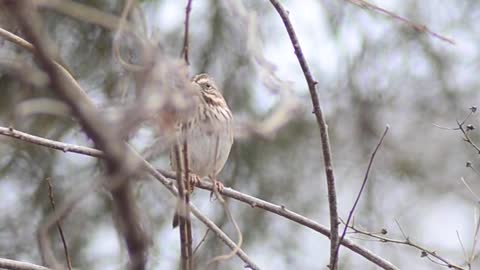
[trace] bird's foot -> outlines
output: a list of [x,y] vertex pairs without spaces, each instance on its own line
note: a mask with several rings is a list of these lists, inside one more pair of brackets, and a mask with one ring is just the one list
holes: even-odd
[[198,175],[191,173],[189,175],[188,183],[187,188],[188,186],[188,192],[191,194],[196,186],[200,183],[201,179]]
[[215,179],[212,179],[213,184],[213,188],[211,193],[210,196],[211,201],[214,194],[215,194],[217,198],[220,198],[220,193],[223,192],[224,188],[225,188],[222,182],[219,181]]

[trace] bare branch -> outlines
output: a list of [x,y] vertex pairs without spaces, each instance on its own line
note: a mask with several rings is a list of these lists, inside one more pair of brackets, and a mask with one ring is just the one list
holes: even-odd
[[[65,238],[63,230],[61,225],[61,221],[59,220],[55,223],[57,224],[57,228],[59,232],[64,249],[66,262],[67,262],[67,266],[69,270],[72,270],[71,260],[69,255],[68,248]],[[55,202],[53,192],[53,190],[50,178],[46,178],[46,180],[48,188],[48,194],[52,209],[55,213],[56,206],[55,208]]]
[[20,270],[52,270],[49,268],[38,265],[30,263],[13,260],[2,258],[0,258],[0,267],[1,269]]
[[317,82],[314,80],[306,60],[304,56],[294,29],[289,17],[288,13],[280,3],[276,0],[270,0],[270,1],[280,16],[284,24],[290,38],[292,44],[308,85],[309,90],[313,106],[313,112],[315,115],[320,131],[326,178],[327,182],[328,197],[330,217],[331,242],[330,247],[330,270],[336,270],[337,260],[336,252],[339,241],[338,228],[339,223],[338,220],[337,203],[332,158],[328,133],[328,127],[322,111],[316,89]]
[[178,141],[174,147],[174,156],[176,163],[176,175],[178,194],[178,201],[174,221],[178,220],[181,251],[182,270],[192,270],[192,249],[190,217],[189,212],[187,216],[187,208],[189,208],[188,201],[188,191],[185,187],[185,183],[182,177],[182,168],[183,168],[181,160],[180,147]]
[[[79,20],[85,22],[97,25],[113,31],[116,30],[120,22],[118,17],[81,3],[69,0],[54,1],[50,0],[36,0],[36,4],[42,7],[48,8],[64,14],[68,16]],[[126,22],[122,30],[132,32],[134,28]]]
[[[318,232],[326,237],[330,237],[330,231],[324,226],[295,212],[289,210],[285,207],[281,205],[277,205],[237,191],[231,188],[225,187],[220,194],[242,202],[256,208],[260,208],[283,217]],[[100,158],[104,157],[102,152],[91,148],[68,144],[46,139],[37,136],[29,135],[27,138],[26,133],[21,133],[22,136],[18,135],[19,131],[3,127],[0,127],[0,134],[42,146],[50,147],[58,150],[69,149],[75,149],[75,151],[67,151],[71,152]],[[341,244],[358,254],[364,257],[378,266],[384,269],[393,270],[398,268],[383,258],[356,244],[348,238],[344,238]],[[173,187],[174,183],[165,177],[175,180],[175,173],[161,170],[159,172],[151,165],[144,160],[144,164],[149,172],[158,180],[167,187],[168,190],[175,194],[177,190]],[[220,237],[225,233],[214,230],[209,225],[215,225],[200,213],[197,209],[192,207],[192,213],[203,222]],[[207,190],[213,191],[213,185],[205,181],[200,181],[197,187]],[[228,238],[223,240],[227,245],[233,249],[237,246],[233,241]],[[241,249],[238,254],[241,259],[245,254]]]
[[[340,238],[340,242],[343,240],[346,234],[348,227],[349,224],[353,216],[356,207],[359,201],[367,182],[372,164],[377,152],[382,144],[384,139],[388,132],[389,128],[389,126],[387,125],[384,132],[381,137],[377,145],[371,155],[367,168],[361,187],[358,193],[355,201],[349,213],[344,229]],[[340,248],[340,244],[337,248],[336,255],[336,256],[340,255],[338,253]]]
[[[421,253],[421,257],[426,257],[433,262],[441,265],[450,269],[464,270],[464,268],[454,264],[446,259],[437,254],[437,252],[429,250],[411,241],[411,240],[403,231],[400,226],[399,228],[406,240],[402,240],[390,238],[374,233],[363,230],[353,226],[349,226],[354,232],[371,237],[380,241],[384,243],[390,243],[406,245],[418,249]],[[432,258],[433,258],[439,261],[432,260]]]
[[380,13],[398,20],[402,22],[419,32],[429,34],[434,37],[440,39],[440,40],[451,44],[451,45],[455,45],[455,41],[449,38],[439,34],[431,30],[425,25],[419,24],[412,21],[393,12],[380,7],[363,0],[346,0],[356,6]]
[[185,14],[185,24],[184,37],[182,49],[180,57],[183,57],[187,65],[189,65],[190,64],[189,59],[189,23],[191,8],[192,4],[192,0],[187,0],[187,4]]
[[210,229],[208,228],[205,233],[204,235],[197,245],[193,251],[192,256],[194,256],[195,255],[197,251],[200,247],[205,241],[207,237],[209,232],[210,232]]
[[[193,240],[191,222],[190,197],[190,192],[194,191],[192,186],[191,188],[191,184],[189,172],[189,161],[188,163],[189,156],[187,138],[184,139],[182,152],[184,169],[183,174],[184,172],[185,186],[184,201],[183,201],[185,209],[185,230],[187,243],[186,247],[188,256],[189,268],[193,270]],[[181,182],[181,166],[178,166],[180,173],[177,173],[177,184],[180,179]],[[180,160],[177,158],[177,164],[180,164]]]
[[102,151],[92,148],[70,144],[54,141],[37,136],[32,135],[27,133],[16,130],[11,127],[10,128],[4,127],[0,127],[0,134],[6,136],[14,138],[22,141],[27,142],[61,151],[66,153],[68,152],[80,154],[98,158],[106,158]]

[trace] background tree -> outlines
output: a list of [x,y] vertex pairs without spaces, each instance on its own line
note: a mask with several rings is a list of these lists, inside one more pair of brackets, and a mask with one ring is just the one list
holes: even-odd
[[[329,129],[337,189],[339,217],[346,219],[362,182],[369,158],[387,123],[392,127],[379,153],[354,218],[354,227],[371,232],[387,231],[386,237],[411,241],[466,269],[478,267],[476,260],[465,265],[469,253],[477,254],[475,231],[477,218],[475,199],[459,178],[463,177],[474,192],[478,191],[476,167],[477,152],[462,142],[461,132],[441,129],[434,125],[457,128],[456,120],[462,121],[478,98],[478,32],[475,22],[480,6],[476,1],[465,0],[452,2],[422,1],[394,1],[380,6],[408,19],[404,21],[384,13],[360,1],[284,1],[315,79]],[[244,193],[279,204],[325,225],[329,224],[328,204],[318,127],[312,114],[309,92],[281,19],[268,1],[243,1],[245,13],[230,1],[194,1],[190,18],[189,75],[207,71],[216,79],[239,124],[239,134],[226,167],[220,177],[226,185]],[[42,264],[36,240],[37,229],[51,210],[45,178],[51,178],[57,204],[67,199],[73,191],[104,174],[106,170],[97,159],[58,151],[2,137],[0,166],[0,257]],[[138,88],[144,80],[119,62],[112,48],[116,30],[70,15],[50,5],[39,9],[48,36],[57,47],[59,57],[106,118],[114,119],[140,95]],[[0,85],[3,95],[0,101],[0,124],[57,141],[92,146],[92,142],[58,102],[50,87],[37,87],[29,81],[37,75],[43,78],[31,53],[0,38]],[[316,232],[265,211],[229,200],[229,206],[243,233],[243,248],[262,269],[316,269],[329,263],[329,240]],[[73,266],[95,268],[124,267],[127,260],[111,214],[108,192],[90,192],[62,221]],[[177,231],[170,228],[175,202],[163,186],[141,174],[134,193],[153,237],[147,268],[170,269],[178,266],[180,249]],[[157,0],[139,2],[140,14],[132,13],[128,20],[135,28],[135,32],[149,37],[164,57],[181,60],[179,56],[182,47],[186,2]],[[368,235],[348,233],[360,246],[367,247],[401,269],[438,269],[440,261],[416,248],[373,241]],[[125,137],[158,168],[168,169],[168,145],[149,122],[134,129],[129,129]],[[226,232],[233,237],[235,232],[218,202],[209,200],[210,193],[197,189],[191,199]],[[228,252],[228,248],[210,232],[196,254],[200,269],[211,258]],[[141,64],[143,52],[138,38],[127,34],[119,39],[121,56],[130,63]],[[339,268],[377,269],[375,265],[342,247]],[[77,2],[120,17],[125,4],[121,1],[102,0]],[[7,6],[9,1],[0,1],[0,27],[25,37]],[[288,105],[292,117],[271,132],[260,129],[277,109]],[[194,242],[198,243],[205,233],[205,226],[193,219]],[[63,250],[57,231],[51,230],[55,254],[61,259]],[[215,267],[240,269],[244,264],[236,257]],[[412,21],[427,26],[427,31],[418,31]],[[467,121],[475,127],[478,121],[474,113]],[[282,84],[269,81],[274,73]],[[470,138],[476,140],[475,130],[470,130]],[[444,40],[444,36],[452,38],[454,45]]]

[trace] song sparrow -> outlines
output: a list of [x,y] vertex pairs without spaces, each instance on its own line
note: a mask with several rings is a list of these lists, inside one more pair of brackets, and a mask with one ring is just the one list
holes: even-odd
[[[233,141],[232,113],[214,81],[208,74],[198,74],[192,80],[192,85],[198,90],[199,100],[196,110],[190,119],[178,125],[177,135],[181,144],[181,149],[180,153],[183,153],[183,143],[186,138],[188,153],[188,166],[190,175],[189,180],[194,185],[196,181],[207,176],[214,182],[214,189],[221,190],[224,186],[215,178],[224,166],[229,155]],[[172,149],[170,156],[170,162],[173,170],[177,169],[175,156]],[[183,156],[180,160],[183,162]]]

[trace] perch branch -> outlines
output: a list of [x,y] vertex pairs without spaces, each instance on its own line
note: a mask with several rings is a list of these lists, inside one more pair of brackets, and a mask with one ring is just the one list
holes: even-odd
[[[307,227],[327,237],[330,237],[330,231],[324,226],[295,212],[288,210],[285,206],[274,204],[240,192],[230,188],[226,187],[222,190],[221,194],[225,196],[239,201],[256,208],[260,208],[288,219],[303,226]],[[86,155],[98,158],[104,158],[103,153],[97,149],[59,142],[32,135],[12,129],[13,128],[0,127],[0,134],[30,143],[39,145],[62,151]],[[356,244],[348,238],[344,238],[341,244],[380,267],[384,269],[393,270],[398,268],[388,261],[368,250]],[[172,193],[176,192],[173,182],[165,178],[175,180],[175,173],[166,171],[158,171],[145,161],[144,164],[152,175],[168,188]],[[213,190],[213,185],[206,181],[200,181],[197,187],[211,191]],[[196,208],[192,208],[192,213],[203,222],[209,225],[211,221],[203,220],[201,215]],[[235,248],[236,244],[231,240],[222,239],[231,248]],[[223,232],[211,230],[217,233],[225,234]],[[239,256],[244,253],[240,251]]]

